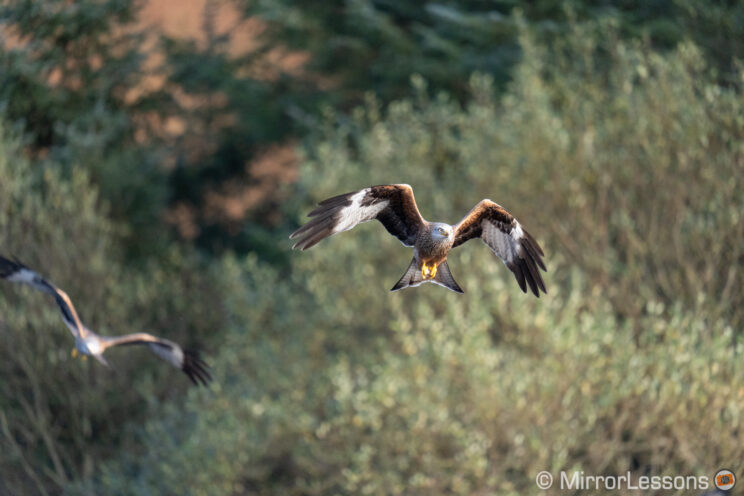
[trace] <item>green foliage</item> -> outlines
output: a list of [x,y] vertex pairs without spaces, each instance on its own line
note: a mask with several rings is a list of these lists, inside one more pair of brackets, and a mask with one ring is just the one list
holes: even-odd
[[[123,435],[121,424],[143,418],[151,406],[178,398],[189,383],[179,372],[165,365],[145,349],[110,353],[109,359],[115,370],[107,370],[96,362],[81,362],[70,357],[73,342],[52,299],[34,290],[5,283],[0,287],[0,355],[0,466],[0,494],[51,494],[68,482],[92,474],[99,459],[113,454]],[[85,323],[105,335],[146,330],[189,345],[209,343],[209,334],[222,326],[218,288],[210,274],[199,274],[197,258],[172,248],[159,264],[141,272],[124,269],[120,248],[121,228],[106,216],[108,209],[84,168],[73,167],[67,179],[58,166],[34,167],[24,156],[20,140],[0,127],[0,243],[2,255],[15,255],[71,294]]]
[[387,292],[407,266],[411,252],[371,222],[293,257],[292,272],[285,274],[258,264],[255,258],[223,260],[221,268],[229,323],[217,358],[214,393],[159,407],[141,427],[132,427],[133,442],[90,477],[68,486],[69,493],[160,494],[531,494],[537,471],[582,470],[589,474],[637,473],[711,475],[722,465],[741,472],[742,372],[736,333],[743,319],[741,296],[734,287],[741,259],[744,108],[740,86],[718,87],[694,46],[686,44],[665,57],[636,45],[617,42],[612,30],[606,30],[607,45],[596,46],[590,33],[577,29],[559,49],[565,56],[556,58],[522,36],[523,59],[505,96],[495,100],[489,76],[473,76],[471,101],[465,109],[444,94],[429,100],[423,80],[415,78],[416,98],[381,106],[374,98],[348,117],[332,114],[309,147],[298,189],[310,202],[370,184],[397,181],[413,184],[421,211],[427,219],[454,222],[483,197],[491,197],[513,212],[547,249],[549,295],[539,300],[522,294],[511,276],[482,243],[472,242],[452,253],[449,264],[466,294],[461,296],[431,285],[396,293]]
[[[125,453],[95,476],[94,492],[133,494],[174,492],[180,494],[416,494],[531,493],[538,470],[576,469],[591,473],[621,473],[638,466],[655,473],[708,475],[743,454],[734,434],[741,421],[741,388],[731,387],[742,379],[730,346],[732,328],[675,308],[670,319],[654,309],[640,323],[648,336],[637,346],[630,326],[618,324],[609,305],[597,294],[590,311],[586,304],[587,289],[577,277],[573,288],[538,303],[514,294],[495,270],[486,270],[485,286],[473,288],[468,299],[428,292],[402,304],[380,291],[361,291],[383,297],[344,299],[350,313],[364,314],[368,305],[388,300],[389,308],[373,322],[350,324],[333,317],[319,330],[307,304],[283,307],[284,317],[275,320],[276,302],[253,290],[244,295],[256,302],[251,312],[241,303],[233,311],[249,329],[234,330],[222,354],[215,395],[196,399],[183,412],[172,406],[140,428],[137,435],[144,449]],[[316,304],[332,305],[338,301],[313,291]],[[271,330],[261,329],[261,316],[273,318]],[[277,284],[276,278],[260,276],[258,285]],[[710,443],[707,432],[721,433],[721,442]],[[256,266],[250,262],[243,270],[256,274]]]
[[[86,168],[101,194],[109,202],[111,216],[126,230],[125,251],[136,262],[168,250],[162,221],[169,206],[188,207],[199,232],[195,244],[213,253],[254,251],[278,266],[287,261],[275,258],[269,238],[274,231],[288,230],[286,216],[266,216],[286,199],[261,201],[245,215],[245,229],[237,229],[231,219],[217,218],[209,212],[209,194],[230,183],[275,190],[246,169],[268,147],[308,136],[324,103],[348,111],[370,90],[385,104],[411,94],[410,74],[422,74],[433,94],[443,89],[462,104],[471,95],[467,81],[473,71],[490,75],[498,92],[502,91],[522,53],[518,37],[524,23],[542,40],[557,45],[577,24],[591,26],[599,19],[616,26],[620,39],[646,39],[652,47],[668,50],[691,38],[702,50],[719,80],[736,85],[734,62],[744,54],[744,8],[740,2],[707,2],[700,0],[600,2],[543,0],[531,2],[469,0],[424,2],[375,0],[313,2],[263,1],[235,1],[245,16],[261,17],[261,43],[250,53],[236,54],[230,50],[230,35],[214,28],[220,1],[206,1],[204,24],[206,43],[166,38],[157,46],[167,57],[156,69],[145,63],[153,46],[134,23],[141,0],[20,0],[0,5],[0,26],[3,36],[0,63],[0,110],[12,123],[21,122],[34,158],[49,158],[69,175],[72,165]],[[277,53],[308,54],[308,65],[290,71],[275,61]],[[184,133],[171,141],[162,123],[184,124]],[[142,91],[155,76],[167,81],[161,92]],[[294,216],[296,204],[286,212]]]
[[[734,59],[742,54],[742,6],[735,2],[575,2],[533,1],[520,16],[511,16],[516,2],[239,2],[267,22],[266,45],[246,56],[230,55],[226,38],[214,34],[211,2],[205,20],[207,44],[162,39],[169,96],[131,97],[143,74],[142,35],[130,28],[137,5],[130,0],[21,1],[0,6],[2,28],[16,37],[0,53],[0,106],[10,123],[0,126],[0,254],[16,255],[69,292],[87,325],[107,335],[142,330],[209,350],[217,381],[210,390],[186,393],[187,379],[144,350],[112,350],[108,356],[116,371],[70,358],[71,339],[49,297],[17,285],[0,284],[0,494],[532,494],[537,471],[582,470],[589,474],[637,473],[710,475],[723,465],[741,474],[742,370],[738,363],[744,302],[740,281],[744,247],[744,84]],[[431,285],[392,294],[387,291],[405,270],[412,254],[371,222],[304,253],[290,253],[285,235],[312,203],[335,194],[390,181],[411,183],[424,217],[454,223],[482,198],[491,197],[513,212],[547,250],[549,295],[539,300],[522,294],[511,276],[482,243],[472,242],[452,253],[449,263],[466,296]],[[268,143],[285,141],[296,133],[305,137],[300,182],[274,193],[235,236],[199,217],[203,233],[196,244],[215,253],[232,246],[240,255],[200,256],[162,234],[161,214],[170,201],[202,208],[205,194],[227,181],[251,182],[245,166]],[[275,43],[310,54],[309,70],[261,78],[256,72]],[[175,172],[168,177],[159,163],[164,153],[145,116],[186,121],[190,128],[174,146]],[[315,127],[321,101],[335,105]],[[265,219],[280,208],[285,218]],[[291,187],[293,200],[278,200]],[[364,104],[345,113],[351,101]]]
[[646,301],[660,298],[666,304],[681,301],[692,304],[702,295],[719,294],[721,305],[717,312],[738,326],[743,320],[741,293],[735,289],[737,267],[744,254],[741,244],[744,166],[744,99],[738,86],[729,89],[712,83],[696,47],[687,44],[668,57],[617,42],[609,30],[607,46],[596,47],[589,32],[578,30],[561,48],[566,56],[553,58],[524,38],[525,61],[517,68],[514,81],[502,99],[495,102],[489,77],[472,77],[473,97],[466,111],[444,94],[431,101],[425,96],[423,80],[414,78],[419,100],[392,103],[384,113],[374,100],[349,119],[341,119],[329,139],[319,144],[312,152],[305,188],[319,198],[331,195],[342,184],[348,189],[395,180],[413,185],[424,217],[454,223],[482,198],[491,197],[516,214],[531,231],[540,233],[551,257],[561,256],[581,268],[604,290],[622,316],[636,317],[643,313]]
[[[315,2],[246,0],[235,2],[253,22],[260,18],[262,28],[254,33],[259,43],[250,53],[237,55],[230,50],[231,33],[217,34],[214,19],[219,1],[206,1],[204,22],[207,43],[164,39],[170,93],[189,97],[184,100],[176,98],[164,113],[190,124],[176,147],[177,165],[171,181],[174,203],[189,207],[200,230],[195,244],[217,254],[228,248],[240,253],[254,251],[278,266],[286,261],[276,259],[272,245],[265,243],[266,234],[287,229],[286,218],[266,215],[288,198],[281,189],[271,196],[282,201],[262,201],[245,214],[244,229],[236,229],[229,220],[215,219],[209,208],[209,193],[229,182],[261,187],[261,177],[254,177],[247,166],[268,144],[283,143],[293,138],[309,138],[318,122],[319,110],[324,103],[346,111],[359,104],[366,92],[372,92],[384,104],[411,94],[410,74],[421,74],[432,94],[444,90],[461,103],[470,98],[468,80],[474,71],[490,75],[498,92],[502,92],[522,54],[518,36],[524,24],[549,47],[559,43],[577,25],[596,26],[598,18],[615,27],[615,35],[623,39],[647,39],[650,45],[668,50],[691,37],[719,70],[718,79],[731,83],[733,58],[744,54],[743,9],[738,3],[710,5],[696,0],[603,2],[541,0],[532,2],[496,1],[407,1],[367,0]],[[308,64],[290,70],[275,61],[277,52],[308,55]],[[294,205],[287,209],[290,216],[297,212]]]

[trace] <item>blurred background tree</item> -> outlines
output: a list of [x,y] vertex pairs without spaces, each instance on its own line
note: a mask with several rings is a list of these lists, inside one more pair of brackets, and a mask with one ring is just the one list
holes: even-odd
[[[102,466],[99,474],[72,487],[72,492],[155,493],[172,491],[193,494],[530,494],[537,471],[583,471],[587,474],[682,474],[709,477],[727,463],[743,469],[737,436],[742,410],[737,335],[742,316],[736,282],[742,257],[741,237],[744,107],[741,90],[718,86],[693,45],[683,44],[667,56],[617,41],[616,33],[607,25],[591,30],[577,28],[565,38],[558,60],[525,32],[521,38],[523,57],[504,96],[496,99],[489,76],[472,77],[467,107],[445,94],[429,99],[422,79],[413,80],[417,97],[383,105],[373,97],[350,115],[330,114],[306,153],[300,181],[310,203],[338,192],[340,185],[381,183],[392,177],[415,185],[418,204],[425,216],[454,222],[481,197],[491,196],[516,213],[549,250],[548,296],[539,300],[522,295],[512,277],[482,244],[468,245],[452,253],[450,264],[466,293],[463,297],[430,285],[396,294],[387,291],[406,266],[409,252],[377,225],[364,225],[293,258],[288,277],[250,257],[242,262],[227,258],[222,273],[235,277],[226,305],[236,327],[226,330],[216,397],[196,397],[186,421],[179,405],[167,405],[134,434],[141,444]],[[712,443],[707,432],[727,433]]]
[[0,54],[0,97],[6,120],[20,125],[28,142],[26,150],[38,162],[50,160],[70,173],[73,164],[85,168],[111,206],[111,215],[127,222],[127,250],[133,255],[148,255],[163,248],[159,218],[168,201],[167,174],[160,164],[162,156],[143,116],[147,111],[164,104],[169,99],[165,93],[142,94],[136,90],[145,77],[142,33],[132,27],[137,11],[134,0],[81,1],[77,2],[21,0],[4,4],[0,9],[5,48]]
[[[509,0],[456,2],[376,1],[289,2],[281,0],[231,2],[247,20],[261,20],[260,28],[254,27],[254,45],[247,53],[235,53],[230,43],[234,31],[216,32],[214,18],[220,1],[206,1],[204,27],[207,41],[200,46],[192,41],[166,40],[171,89],[204,103],[193,112],[182,106],[175,108],[176,115],[188,115],[190,129],[178,143],[178,166],[173,177],[174,203],[189,214],[189,225],[197,225],[196,234],[187,235],[203,248],[219,252],[227,248],[243,252],[252,250],[275,263],[282,263],[271,240],[271,231],[292,228],[283,216],[269,215],[292,197],[283,186],[295,177],[286,168],[296,166],[297,158],[282,151],[286,145],[312,135],[325,105],[347,112],[362,102],[366,92],[371,92],[383,103],[412,95],[411,74],[423,76],[430,96],[444,90],[463,104],[469,96],[467,80],[474,71],[492,76],[495,92],[503,91],[522,55],[518,37],[520,24],[526,23],[537,40],[552,48],[578,24],[604,19],[613,23],[618,39],[643,39],[650,48],[668,51],[684,40],[692,40],[703,50],[718,81],[728,85],[736,81],[735,62],[744,54],[744,8],[737,2],[715,3],[687,0],[672,2],[560,2],[554,0],[522,3]],[[267,160],[279,165],[280,172],[261,173]],[[253,202],[235,200],[241,193],[235,182],[243,185],[242,198],[253,197]],[[511,15],[517,6],[521,16]],[[272,195],[256,193],[271,189]]]
[[709,54],[715,67],[730,76],[733,61],[743,55],[744,7],[738,2],[709,2],[696,0],[660,1],[631,0],[622,2],[573,0],[569,1],[543,0],[528,2],[509,0],[426,1],[338,0],[326,2],[279,0],[242,1],[246,15],[257,15],[268,24],[261,37],[268,46],[282,45],[311,54],[307,69],[333,82],[328,96],[334,103],[357,104],[367,91],[372,91],[384,101],[411,95],[409,79],[411,73],[423,75],[433,92],[444,90],[457,97],[467,96],[467,80],[474,71],[490,74],[500,90],[511,79],[512,67],[522,58],[518,38],[520,20],[511,15],[516,7],[535,35],[544,42],[559,39],[572,29],[572,24],[604,18],[616,20],[621,38],[646,38],[652,47],[671,50],[681,41],[692,39]]
[[[195,0],[161,5],[170,31],[149,24],[157,2],[24,0],[0,5],[0,178],[0,252],[20,256],[70,293],[88,324],[105,334],[145,330],[207,349],[217,380],[211,390],[186,393],[188,382],[144,353],[111,358],[117,373],[70,359],[71,340],[46,296],[3,283],[0,291],[0,494],[433,494],[530,494],[537,470],[581,470],[593,474],[713,474],[721,465],[742,472],[740,331],[744,317],[741,284],[744,195],[744,101],[740,63],[744,25],[740,2],[533,2],[514,13],[515,2],[312,2]],[[404,248],[371,223],[303,254],[291,254],[287,237],[317,200],[371,183],[410,182],[424,216],[455,222],[481,198],[490,197],[512,210],[547,249],[549,297],[538,300],[525,296],[484,246],[475,243],[453,253],[451,266],[467,293],[463,298],[432,286],[394,294],[386,292],[408,262]]]
[[[0,128],[0,245],[4,254],[15,254],[71,294],[85,323],[104,334],[117,334],[143,329],[181,342],[186,346],[209,347],[214,335],[209,331],[223,326],[218,284],[196,255],[172,245],[157,263],[147,263],[141,272],[126,269],[122,227],[109,217],[108,202],[102,198],[85,167],[73,166],[69,169],[49,161],[35,167],[24,155],[22,140],[4,126]],[[92,473],[97,459],[112,455],[125,433],[120,424],[136,423],[146,416],[148,406],[181,394],[190,384],[179,377],[159,378],[165,372],[147,351],[110,356],[114,371],[70,357],[73,344],[52,299],[31,289],[20,289],[4,284],[0,301],[0,349],[4,357],[0,369],[0,494],[33,494],[57,492],[62,485]]]
[[191,221],[199,227],[194,234],[183,233],[200,247],[218,253],[230,248],[241,252],[256,251],[271,262],[279,263],[271,232],[287,223],[283,217],[273,214],[287,197],[281,194],[282,186],[295,177],[296,160],[288,143],[297,136],[299,127],[291,117],[292,113],[299,115],[309,111],[316,112],[317,103],[315,95],[284,74],[277,73],[265,48],[237,54],[231,53],[230,34],[217,34],[214,23],[216,2],[208,1],[205,5],[204,29],[206,36],[203,43],[166,37],[161,40],[170,73],[165,87],[172,93],[182,95],[168,111],[171,116],[189,122],[185,132],[172,142],[175,166],[170,179],[173,205],[189,210]]

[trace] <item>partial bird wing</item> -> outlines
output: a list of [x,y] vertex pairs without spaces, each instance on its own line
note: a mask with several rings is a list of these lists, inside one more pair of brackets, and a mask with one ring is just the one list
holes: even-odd
[[0,256],[0,277],[9,281],[28,285],[37,290],[53,295],[62,315],[63,320],[74,336],[81,338],[85,338],[87,330],[81,321],[72,302],[66,293],[52,284],[17,260],[10,260],[4,257]]
[[12,260],[0,256],[0,277],[11,282],[26,284],[40,291],[50,294],[54,294],[54,286],[48,282],[38,274],[31,270],[16,259]]
[[544,253],[537,242],[508,211],[490,200],[486,199],[477,204],[455,227],[455,239],[453,249],[471,239],[480,237],[513,273],[521,289],[526,293],[527,283],[535,296],[539,297],[539,290],[547,293],[544,282],[538,269],[547,270],[542,260]]
[[406,184],[372,186],[358,191],[341,195],[322,201],[317,208],[308,214],[313,219],[290,235],[290,239],[301,237],[292,247],[304,250],[310,248],[323,239],[337,233],[349,230],[361,223],[376,219],[382,223],[389,233],[396,237],[406,246],[413,247],[418,233],[426,223],[417,209],[412,188]]
[[200,381],[205,387],[212,378],[208,370],[208,366],[200,357],[198,352],[194,351],[183,350],[177,343],[146,333],[135,333],[126,335],[114,337],[101,336],[101,339],[106,349],[118,345],[147,345],[151,351],[161,358],[184,372],[195,385],[199,385]]

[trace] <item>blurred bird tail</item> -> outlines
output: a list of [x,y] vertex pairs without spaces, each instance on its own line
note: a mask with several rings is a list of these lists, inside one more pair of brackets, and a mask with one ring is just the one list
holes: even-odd
[[396,291],[408,287],[417,286],[423,282],[423,278],[421,268],[421,263],[417,261],[415,256],[404,274],[391,290],[392,291]]
[[111,367],[108,361],[104,358],[102,354],[93,354],[94,358],[107,367],[111,368]]
[[437,266],[437,271],[434,278],[427,280],[423,279],[422,270],[422,264],[414,258],[404,274],[390,291],[396,291],[404,288],[417,286],[424,282],[431,282],[440,285],[458,293],[464,293],[452,276],[446,260]]

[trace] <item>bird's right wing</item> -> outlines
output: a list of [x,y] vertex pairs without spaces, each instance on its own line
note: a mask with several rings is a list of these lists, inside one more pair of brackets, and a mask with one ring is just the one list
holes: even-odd
[[211,379],[207,364],[201,359],[198,352],[186,350],[182,349],[177,343],[146,333],[135,333],[126,335],[114,337],[100,337],[104,343],[106,348],[119,345],[147,345],[152,352],[175,367],[183,371],[196,386],[201,382],[205,387]]
[[313,219],[290,235],[290,239],[301,238],[294,244],[293,248],[304,250],[313,246],[323,239],[337,233],[349,230],[361,223],[376,219],[384,225],[388,232],[397,238],[406,246],[413,246],[419,231],[425,223],[417,208],[412,188],[406,184],[372,186],[358,191],[341,195],[322,201],[317,208],[307,215]]
[[539,297],[539,291],[547,292],[540,270],[547,271],[542,258],[544,254],[537,241],[523,228],[516,218],[502,207],[491,200],[485,199],[473,208],[455,227],[455,237],[453,248],[458,246],[471,239],[481,238],[513,273],[521,289],[526,293],[528,285],[535,296]]
[[60,310],[63,320],[74,336],[84,338],[87,332],[80,319],[72,302],[66,293],[52,284],[17,260],[10,260],[4,257],[0,256],[0,278],[5,279],[11,282],[25,284],[35,289],[53,296]]

